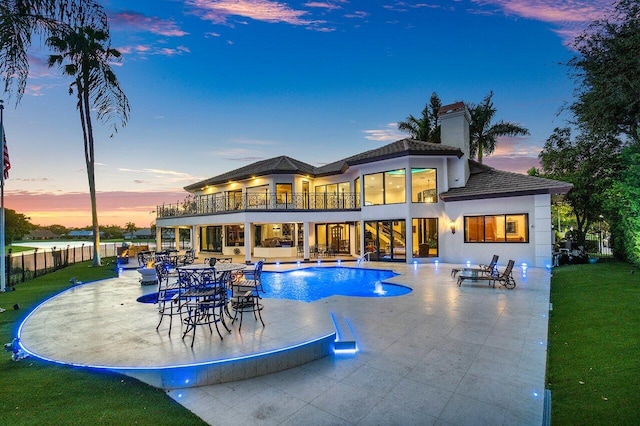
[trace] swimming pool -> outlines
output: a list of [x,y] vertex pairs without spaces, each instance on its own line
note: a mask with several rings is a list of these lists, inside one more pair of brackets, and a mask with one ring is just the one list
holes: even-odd
[[387,283],[383,281],[397,275],[393,271],[342,267],[312,267],[302,269],[280,272],[263,271],[261,278],[265,291],[265,297],[305,301],[310,302],[336,295],[363,297],[380,297],[399,296],[412,292],[411,288],[400,285]]

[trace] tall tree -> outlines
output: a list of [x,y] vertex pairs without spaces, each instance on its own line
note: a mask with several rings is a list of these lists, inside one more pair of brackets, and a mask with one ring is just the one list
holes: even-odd
[[95,179],[95,163],[94,138],[92,120],[92,110],[95,110],[96,117],[103,122],[111,122],[114,132],[126,125],[130,107],[127,99],[109,63],[120,58],[120,53],[108,45],[109,37],[107,32],[90,27],[81,27],[71,31],[50,37],[47,41],[48,45],[59,54],[50,55],[48,63],[50,67],[57,65],[61,66],[64,74],[73,77],[68,93],[76,95],[84,143],[84,150],[91,202],[94,249],[93,266],[101,265],[99,246],[100,238],[97,210]]
[[136,223],[131,222],[127,222],[125,226],[125,230],[130,234],[130,237],[133,241],[134,232],[138,229],[135,224]]
[[18,213],[14,210],[9,209],[5,209],[5,244],[8,245],[14,241],[20,239],[30,232],[35,227],[28,221],[31,219],[22,214]]
[[542,168],[542,177],[560,180],[572,183],[573,187],[566,196],[566,200],[571,206],[577,222],[577,229],[578,243],[584,245],[585,235],[591,224],[598,221],[604,204],[607,198],[607,190],[619,176],[621,169],[619,157],[621,145],[619,140],[614,137],[582,132],[573,140],[570,128],[556,128],[545,144],[539,156]]
[[492,101],[493,91],[484,97],[483,102],[477,105],[471,103],[469,108],[471,117],[470,132],[470,155],[472,158],[477,156],[478,161],[482,164],[484,155],[490,155],[495,151],[497,139],[504,136],[522,136],[530,134],[528,129],[515,123],[502,120],[492,125],[496,110]]
[[574,47],[578,53],[569,63],[576,82],[576,100],[570,107],[580,123],[587,125],[594,131],[605,133],[624,134],[631,142],[640,143],[640,81],[640,2],[636,0],[618,0],[612,13],[603,19],[595,21],[574,41]]
[[613,238],[612,247],[616,256],[620,257],[635,264],[640,266],[640,144],[635,144],[625,148],[621,154],[624,170],[619,180],[614,182],[608,190],[604,206],[604,211],[611,224],[611,229]]
[[587,127],[593,132],[617,135],[626,146],[620,156],[624,169],[617,181],[610,185],[604,212],[611,227],[614,255],[640,265],[640,219],[640,201],[640,184],[638,162],[640,158],[640,56],[640,3],[636,0],[616,0],[613,11],[602,19],[595,21],[575,40],[574,47],[578,54],[568,63],[576,82],[576,100],[570,107],[580,125]]
[[17,102],[19,102],[26,87],[29,70],[29,59],[28,52],[34,36],[45,40],[53,34],[62,32],[78,26],[89,26],[108,32],[108,21],[102,6],[98,4],[97,0],[1,0],[0,5],[0,77],[4,82],[5,92],[17,94]]
[[441,101],[436,92],[432,92],[429,103],[425,106],[419,119],[410,114],[404,122],[398,122],[398,130],[409,133],[413,139],[436,143],[441,143],[440,134],[440,126],[438,114],[442,105]]

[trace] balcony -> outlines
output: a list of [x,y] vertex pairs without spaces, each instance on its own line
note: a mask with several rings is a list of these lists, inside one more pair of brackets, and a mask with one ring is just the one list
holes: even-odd
[[175,217],[232,213],[242,212],[263,211],[271,212],[276,211],[319,211],[360,210],[360,194],[352,193],[331,194],[325,193],[260,194],[256,193],[246,193],[242,194],[230,194],[226,196],[214,195],[202,195],[188,198],[181,203],[157,205],[156,218],[171,218]]

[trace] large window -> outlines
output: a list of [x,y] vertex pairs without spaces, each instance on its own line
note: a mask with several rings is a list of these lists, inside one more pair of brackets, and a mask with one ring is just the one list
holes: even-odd
[[350,186],[349,182],[342,182],[338,183],[314,186],[317,198],[316,201],[316,207],[323,208],[342,208],[346,206],[346,203],[350,194]]
[[436,169],[422,168],[411,168],[411,182],[412,202],[417,203],[437,203],[437,190]]
[[525,243],[529,242],[528,225],[528,214],[511,214],[509,215],[464,216],[464,222],[465,242],[501,243],[508,242]]
[[365,251],[370,253],[370,260],[376,260],[389,261],[406,259],[406,243],[405,239],[406,233],[405,220],[396,220],[394,221],[369,221],[365,222]]
[[292,201],[292,184],[288,183],[276,183],[276,193],[277,203],[282,204],[290,204]]
[[244,225],[227,225],[226,228],[226,246],[244,246]]
[[413,257],[419,258],[422,257],[438,257],[438,218],[413,218],[412,224]]
[[399,169],[381,173],[369,174],[364,176],[364,187],[365,205],[371,205],[394,204],[403,203],[406,201],[405,190],[405,169]]

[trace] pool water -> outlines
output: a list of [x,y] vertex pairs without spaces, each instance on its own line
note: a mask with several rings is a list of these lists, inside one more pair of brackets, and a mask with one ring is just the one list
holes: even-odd
[[399,296],[412,292],[411,288],[400,285],[387,283],[383,281],[398,274],[391,271],[342,267],[313,267],[282,272],[263,271],[261,278],[266,293],[264,297],[297,300],[311,302],[335,295],[362,297],[380,297]]

